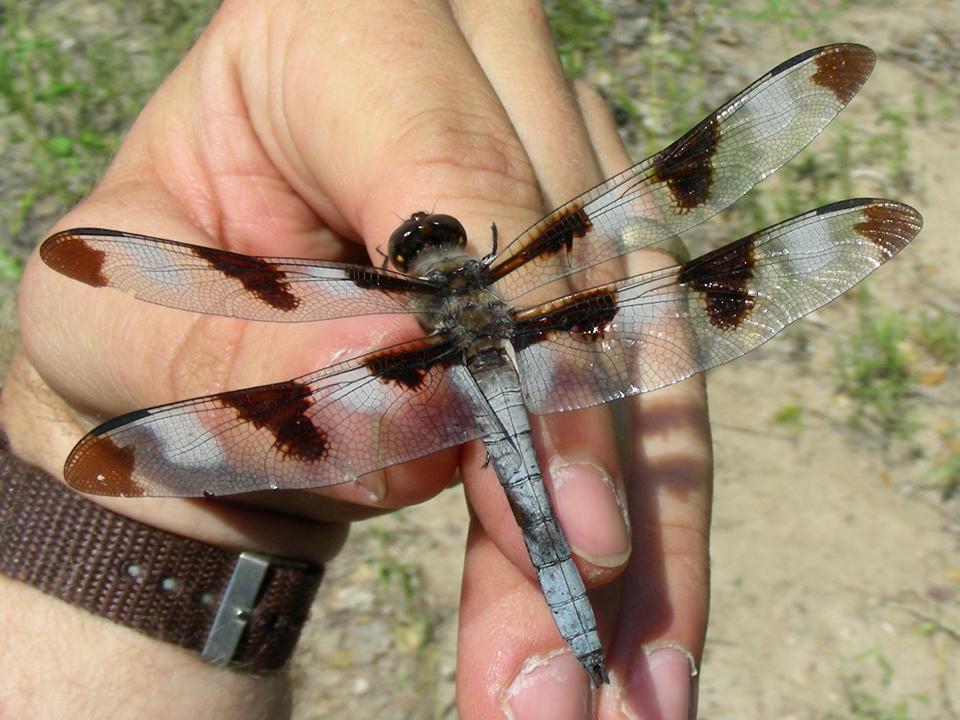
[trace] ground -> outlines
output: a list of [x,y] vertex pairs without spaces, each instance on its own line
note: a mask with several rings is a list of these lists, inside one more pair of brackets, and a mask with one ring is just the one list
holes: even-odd
[[[716,457],[716,501],[713,525],[711,621],[700,681],[701,718],[857,719],[960,718],[960,506],[950,494],[960,474],[957,408],[960,392],[956,355],[946,353],[960,313],[960,259],[951,222],[960,192],[960,96],[957,92],[960,52],[953,43],[960,26],[960,2],[925,0],[914,2],[748,2],[669,5],[622,1],[553,4],[613,12],[590,43],[571,33],[567,65],[604,89],[618,107],[638,159],[682,131],[707,109],[795,52],[832,41],[863,42],[879,52],[875,75],[839,121],[795,161],[799,171],[782,170],[759,206],[746,205],[732,220],[717,219],[707,237],[729,239],[790,214],[782,209],[858,195],[888,195],[915,205],[925,216],[925,229],[912,247],[865,283],[869,291],[841,300],[790,329],[757,353],[710,373],[708,377]],[[453,718],[457,606],[467,515],[461,490],[455,487],[420,507],[356,526],[344,553],[330,566],[293,665],[296,720],[332,717]],[[64,208],[30,205],[14,194],[20,165],[10,162],[0,174],[2,248],[13,256]],[[889,382],[899,358],[908,360],[909,376],[900,386]],[[939,320],[945,329],[936,343],[924,329]],[[871,351],[882,358],[878,371],[863,371]],[[21,158],[12,133],[4,157]],[[593,44],[603,61],[580,51]]]

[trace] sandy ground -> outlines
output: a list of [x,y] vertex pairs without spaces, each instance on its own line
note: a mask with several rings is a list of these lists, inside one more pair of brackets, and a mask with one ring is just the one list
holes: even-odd
[[[712,372],[709,378],[716,456],[716,501],[712,542],[712,616],[700,682],[701,718],[955,718],[960,716],[960,638],[942,629],[960,627],[960,525],[955,508],[927,490],[932,459],[914,448],[936,445],[932,428],[956,415],[958,384],[955,368],[917,404],[925,426],[911,446],[883,453],[878,439],[853,432],[845,421],[851,409],[828,383],[837,331],[853,327],[854,303],[845,300],[819,312],[754,355]],[[454,718],[456,608],[467,515],[457,488],[418,508],[356,528],[345,554],[331,567],[294,666],[298,720],[327,717]],[[960,2],[919,2],[909,7],[866,3],[845,9],[831,25],[832,36],[800,39],[750,31],[749,23],[716,43],[715,53],[741,69],[744,83],[795,52],[836,39],[863,42],[878,51],[881,60],[869,84],[843,116],[857,123],[874,124],[881,109],[892,104],[909,109],[914,89],[935,95],[938,81],[921,62],[910,62],[910,48],[929,58],[938,28],[960,28]],[[943,299],[957,309],[960,268],[951,230],[960,189],[960,122],[950,116],[912,125],[907,131],[917,191],[898,197],[919,207],[926,225],[915,246],[868,281],[876,303],[909,311],[914,303]],[[770,421],[778,410],[793,402],[808,408],[799,430],[781,429]],[[856,194],[877,194],[868,176]],[[807,153],[827,147],[822,138]],[[806,347],[801,361],[793,350]]]

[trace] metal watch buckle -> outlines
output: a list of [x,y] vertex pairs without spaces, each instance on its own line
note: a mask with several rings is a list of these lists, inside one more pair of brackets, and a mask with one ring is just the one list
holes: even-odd
[[224,665],[231,663],[257,603],[271,567],[309,567],[306,563],[260,553],[244,551],[240,553],[232,574],[222,598],[202,652],[202,657],[209,662]]

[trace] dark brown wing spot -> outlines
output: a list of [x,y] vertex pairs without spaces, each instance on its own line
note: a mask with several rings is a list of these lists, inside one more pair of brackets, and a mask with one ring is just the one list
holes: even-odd
[[410,280],[390,274],[381,273],[373,268],[347,267],[345,273],[348,279],[361,289],[367,289],[389,291],[421,291],[425,289],[419,285],[415,286]]
[[583,238],[592,228],[591,220],[582,205],[575,204],[555,211],[545,218],[529,233],[526,244],[520,251],[492,269],[491,274],[493,279],[500,278],[524,264],[542,255],[552,255],[563,249],[569,254],[572,250],[575,239]]
[[906,206],[891,204],[874,204],[864,207],[862,214],[865,220],[854,225],[855,232],[880,247],[885,259],[891,257],[904,248],[920,229],[921,220],[919,214]]
[[655,179],[667,185],[677,207],[682,213],[701,206],[708,202],[713,184],[713,173],[712,158],[716,152],[720,136],[718,117],[712,115],[669,146],[658,155],[653,164],[652,174]]
[[454,358],[452,341],[448,339],[440,342],[427,341],[421,346],[378,353],[367,357],[364,363],[373,376],[384,382],[392,382],[412,390],[420,389],[426,376],[436,364],[448,368]]
[[329,445],[327,435],[311,421],[307,414],[311,404],[311,387],[292,381],[271,385],[229,392],[217,397],[225,406],[234,408],[239,418],[250,422],[258,429],[265,428],[274,436],[276,448],[284,455],[303,461],[315,461],[327,456]]
[[721,330],[733,330],[740,326],[756,304],[749,292],[749,282],[753,276],[755,234],[731,244],[694,259],[685,264],[678,275],[678,282],[704,294],[710,323]]
[[874,52],[865,46],[855,45],[845,45],[835,50],[823,53],[814,60],[816,70],[811,77],[812,82],[832,91],[839,102],[845,104],[849,102],[862,86],[874,68],[876,60]]
[[566,332],[576,339],[589,344],[604,339],[617,312],[617,294],[613,287],[608,286],[578,293],[537,308],[538,314],[526,318],[523,313],[516,315],[516,331],[512,340],[513,346],[518,352],[535,343],[550,339],[555,333]]
[[103,272],[105,253],[92,247],[82,238],[75,235],[70,231],[65,231],[56,234],[47,239],[40,248],[40,256],[48,266],[62,274],[94,287],[103,287],[108,285],[108,281]]
[[134,480],[135,454],[134,447],[119,447],[110,436],[96,436],[91,434],[84,438],[81,442],[70,454],[64,468],[65,479],[70,486],[80,492],[99,495],[115,495],[129,497],[143,496],[144,488]]
[[271,264],[259,258],[198,246],[190,246],[190,250],[205,260],[214,268],[226,275],[239,281],[246,290],[271,306],[284,311],[292,311],[299,305],[300,299],[292,293],[289,286],[284,282],[286,275]]

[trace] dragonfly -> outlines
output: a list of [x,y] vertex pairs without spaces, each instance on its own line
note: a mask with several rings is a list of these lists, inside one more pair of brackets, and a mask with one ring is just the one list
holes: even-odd
[[595,614],[554,512],[531,437],[530,416],[580,409],[655,390],[741,356],[766,342],[785,327],[845,292],[904,248],[920,230],[923,221],[916,209],[892,200],[859,197],[819,207],[708,252],[652,271],[629,275],[623,256],[663,243],[723,210],[807,146],[857,93],[875,67],[876,55],[862,44],[835,44],[809,50],[778,65],[664,149],[555,209],[499,250],[494,223],[492,252],[481,258],[469,253],[464,226],[450,214],[415,212],[391,235],[382,266],[279,257],[255,257],[128,232],[97,228],[68,229],[46,238],[39,252],[49,268],[93,287],[119,289],[147,302],[186,311],[268,322],[311,322],[358,316],[397,315],[415,320],[416,336],[290,380],[187,399],[122,415],[93,429],[72,449],[63,469],[68,485],[85,493],[122,496],[216,496],[270,489],[315,488],[354,481],[367,473],[479,438],[503,487],[557,629],[596,686],[609,680]]

